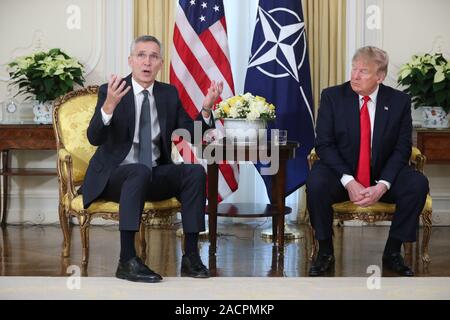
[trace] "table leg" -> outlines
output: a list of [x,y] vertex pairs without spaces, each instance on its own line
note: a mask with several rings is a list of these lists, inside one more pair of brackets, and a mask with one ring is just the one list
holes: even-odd
[[2,159],[3,179],[3,194],[2,192],[3,199],[2,218],[1,222],[1,226],[4,227],[6,226],[7,216],[7,210],[8,190],[8,177],[5,173],[8,171],[9,167],[9,151],[5,149],[2,153]]
[[[271,200],[271,204],[273,205],[277,205],[278,194],[277,189],[277,176],[273,174],[272,179],[272,183]],[[277,240],[277,236],[278,226],[279,220],[277,215],[273,215],[272,218],[272,241],[276,246]]]
[[285,209],[285,185],[286,179],[285,175],[286,171],[286,160],[280,159],[280,164],[279,169],[276,175],[277,195],[277,201],[276,199],[279,214],[278,217],[277,228],[278,226],[277,237],[277,243],[281,252],[284,251],[284,235],[285,213],[284,215]]
[[216,254],[217,230],[217,210],[218,202],[217,204],[218,192],[218,164],[214,163],[212,164],[208,164],[207,168],[208,184],[208,211],[209,233],[210,249],[209,247],[210,254]]
[[[3,187],[1,181],[0,183],[0,222],[2,221],[3,213],[2,209],[3,195]],[[0,151],[0,156],[2,159],[3,155],[3,151]],[[4,170],[3,166],[3,162],[0,158],[0,161],[2,161],[2,176],[3,174],[3,170]]]

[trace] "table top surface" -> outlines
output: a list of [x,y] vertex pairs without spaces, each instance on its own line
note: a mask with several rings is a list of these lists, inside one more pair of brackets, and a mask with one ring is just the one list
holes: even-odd
[[[234,143],[234,142],[223,139],[220,140],[211,142],[211,143],[204,142],[203,147],[213,146],[229,148],[237,148],[250,149],[255,147],[259,148],[272,147],[271,142],[270,140],[266,141],[268,142],[263,144],[257,143]],[[289,140],[286,144],[280,145],[282,144],[278,144],[275,146],[281,149],[287,149],[298,148],[300,145],[300,143],[296,141]]]
[[429,128],[421,127],[417,127],[413,129],[417,132],[425,132],[442,133],[450,133],[450,128]]
[[0,121],[0,127],[13,127],[22,126],[31,127],[29,126],[38,127],[52,127],[52,123],[39,123],[32,120],[4,120]]

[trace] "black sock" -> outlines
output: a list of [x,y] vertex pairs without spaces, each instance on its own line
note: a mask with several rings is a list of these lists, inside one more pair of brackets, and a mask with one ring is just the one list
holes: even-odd
[[120,257],[120,262],[126,262],[130,260],[132,258],[136,256],[135,243],[135,231],[130,231],[126,230],[124,231],[120,231],[120,240],[121,244]]
[[199,233],[185,233],[185,254],[199,253],[198,252],[198,241]]
[[333,247],[333,243],[332,238],[328,238],[330,239],[322,240],[318,240],[319,244],[319,250],[318,254],[325,254],[329,255],[333,254],[334,250]]
[[403,242],[402,241],[395,238],[393,238],[390,236],[389,236],[385,246],[384,253],[385,255],[389,255],[395,253],[400,253],[401,251],[401,246]]

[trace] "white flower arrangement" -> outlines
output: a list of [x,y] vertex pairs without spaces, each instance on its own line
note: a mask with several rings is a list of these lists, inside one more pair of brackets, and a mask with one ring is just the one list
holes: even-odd
[[75,59],[66,54],[57,47],[46,52],[38,52],[22,57],[18,57],[8,64],[9,74],[11,79],[10,86],[18,86],[18,91],[16,95],[29,94],[28,98],[34,97],[40,102],[51,101],[73,90],[74,84],[82,86],[85,80],[83,76],[84,66]]
[[265,120],[271,120],[275,119],[275,105],[268,103],[264,97],[255,96],[250,93],[244,93],[246,94],[234,96],[222,101],[216,105],[214,112],[214,116],[216,119],[227,118],[237,119],[258,120],[258,119]]
[[404,86],[404,92],[410,95],[415,108],[422,106],[439,106],[443,108],[446,113],[450,113],[450,61],[445,58],[442,53],[437,53],[431,54],[427,53],[423,55],[414,55],[409,62],[403,65],[399,72],[398,84]]

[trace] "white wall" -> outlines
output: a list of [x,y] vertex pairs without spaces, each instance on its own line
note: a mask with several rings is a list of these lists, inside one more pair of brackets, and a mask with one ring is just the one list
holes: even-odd
[[[133,11],[132,0],[41,0],[37,1],[21,0],[0,0],[0,38],[2,45],[0,52],[0,102],[6,99],[6,82],[7,76],[5,64],[15,56],[30,53],[37,45],[46,48],[60,47],[86,64],[88,72],[86,84],[98,84],[104,82],[109,74],[114,73],[125,75],[128,71],[126,60],[129,44],[133,37],[132,24]],[[450,11],[450,0],[347,0],[349,9],[347,34],[348,38],[348,55],[349,59],[356,48],[366,44],[376,44],[389,52],[391,59],[389,75],[386,83],[391,85],[395,83],[397,69],[413,54],[440,48],[450,57],[450,23],[447,16]],[[9,222],[57,222],[57,179],[49,177],[13,177],[10,197]],[[237,94],[242,92],[246,68],[253,30],[257,0],[246,1],[232,0],[224,0],[226,6],[232,65]],[[450,165],[434,165],[425,167],[431,186],[431,191],[434,201],[435,222],[450,224]],[[40,167],[55,167],[55,157],[52,151],[39,151],[35,152],[17,151],[13,157],[13,166]],[[259,177],[249,171],[242,176],[242,189],[251,191],[237,193],[229,201],[244,201],[261,194],[261,186],[254,187],[253,181]],[[371,5],[377,5],[380,13],[380,29],[367,29],[365,9]],[[71,14],[66,11],[71,4],[79,7],[81,20],[80,29],[67,29],[67,21]],[[30,106],[24,105],[22,117],[31,119],[32,115]]]
[[[129,72],[126,60],[133,35],[132,24],[133,13],[132,0],[116,0],[112,1],[98,0],[41,0],[37,1],[21,0],[1,0],[0,5],[0,39],[3,47],[0,53],[0,102],[5,100],[7,93],[6,87],[8,76],[5,65],[14,57],[31,53],[39,48],[44,49],[59,47],[68,54],[79,59],[86,67],[86,85],[104,83],[110,73],[126,74]],[[10,201],[8,213],[8,223],[52,223],[58,221],[57,207],[58,199],[57,179],[53,177],[11,177],[10,182]],[[14,151],[12,157],[12,167],[27,167],[56,168],[56,159],[54,151]],[[16,97],[20,104],[20,119],[31,120],[33,116],[30,103],[23,103],[23,97]]]

